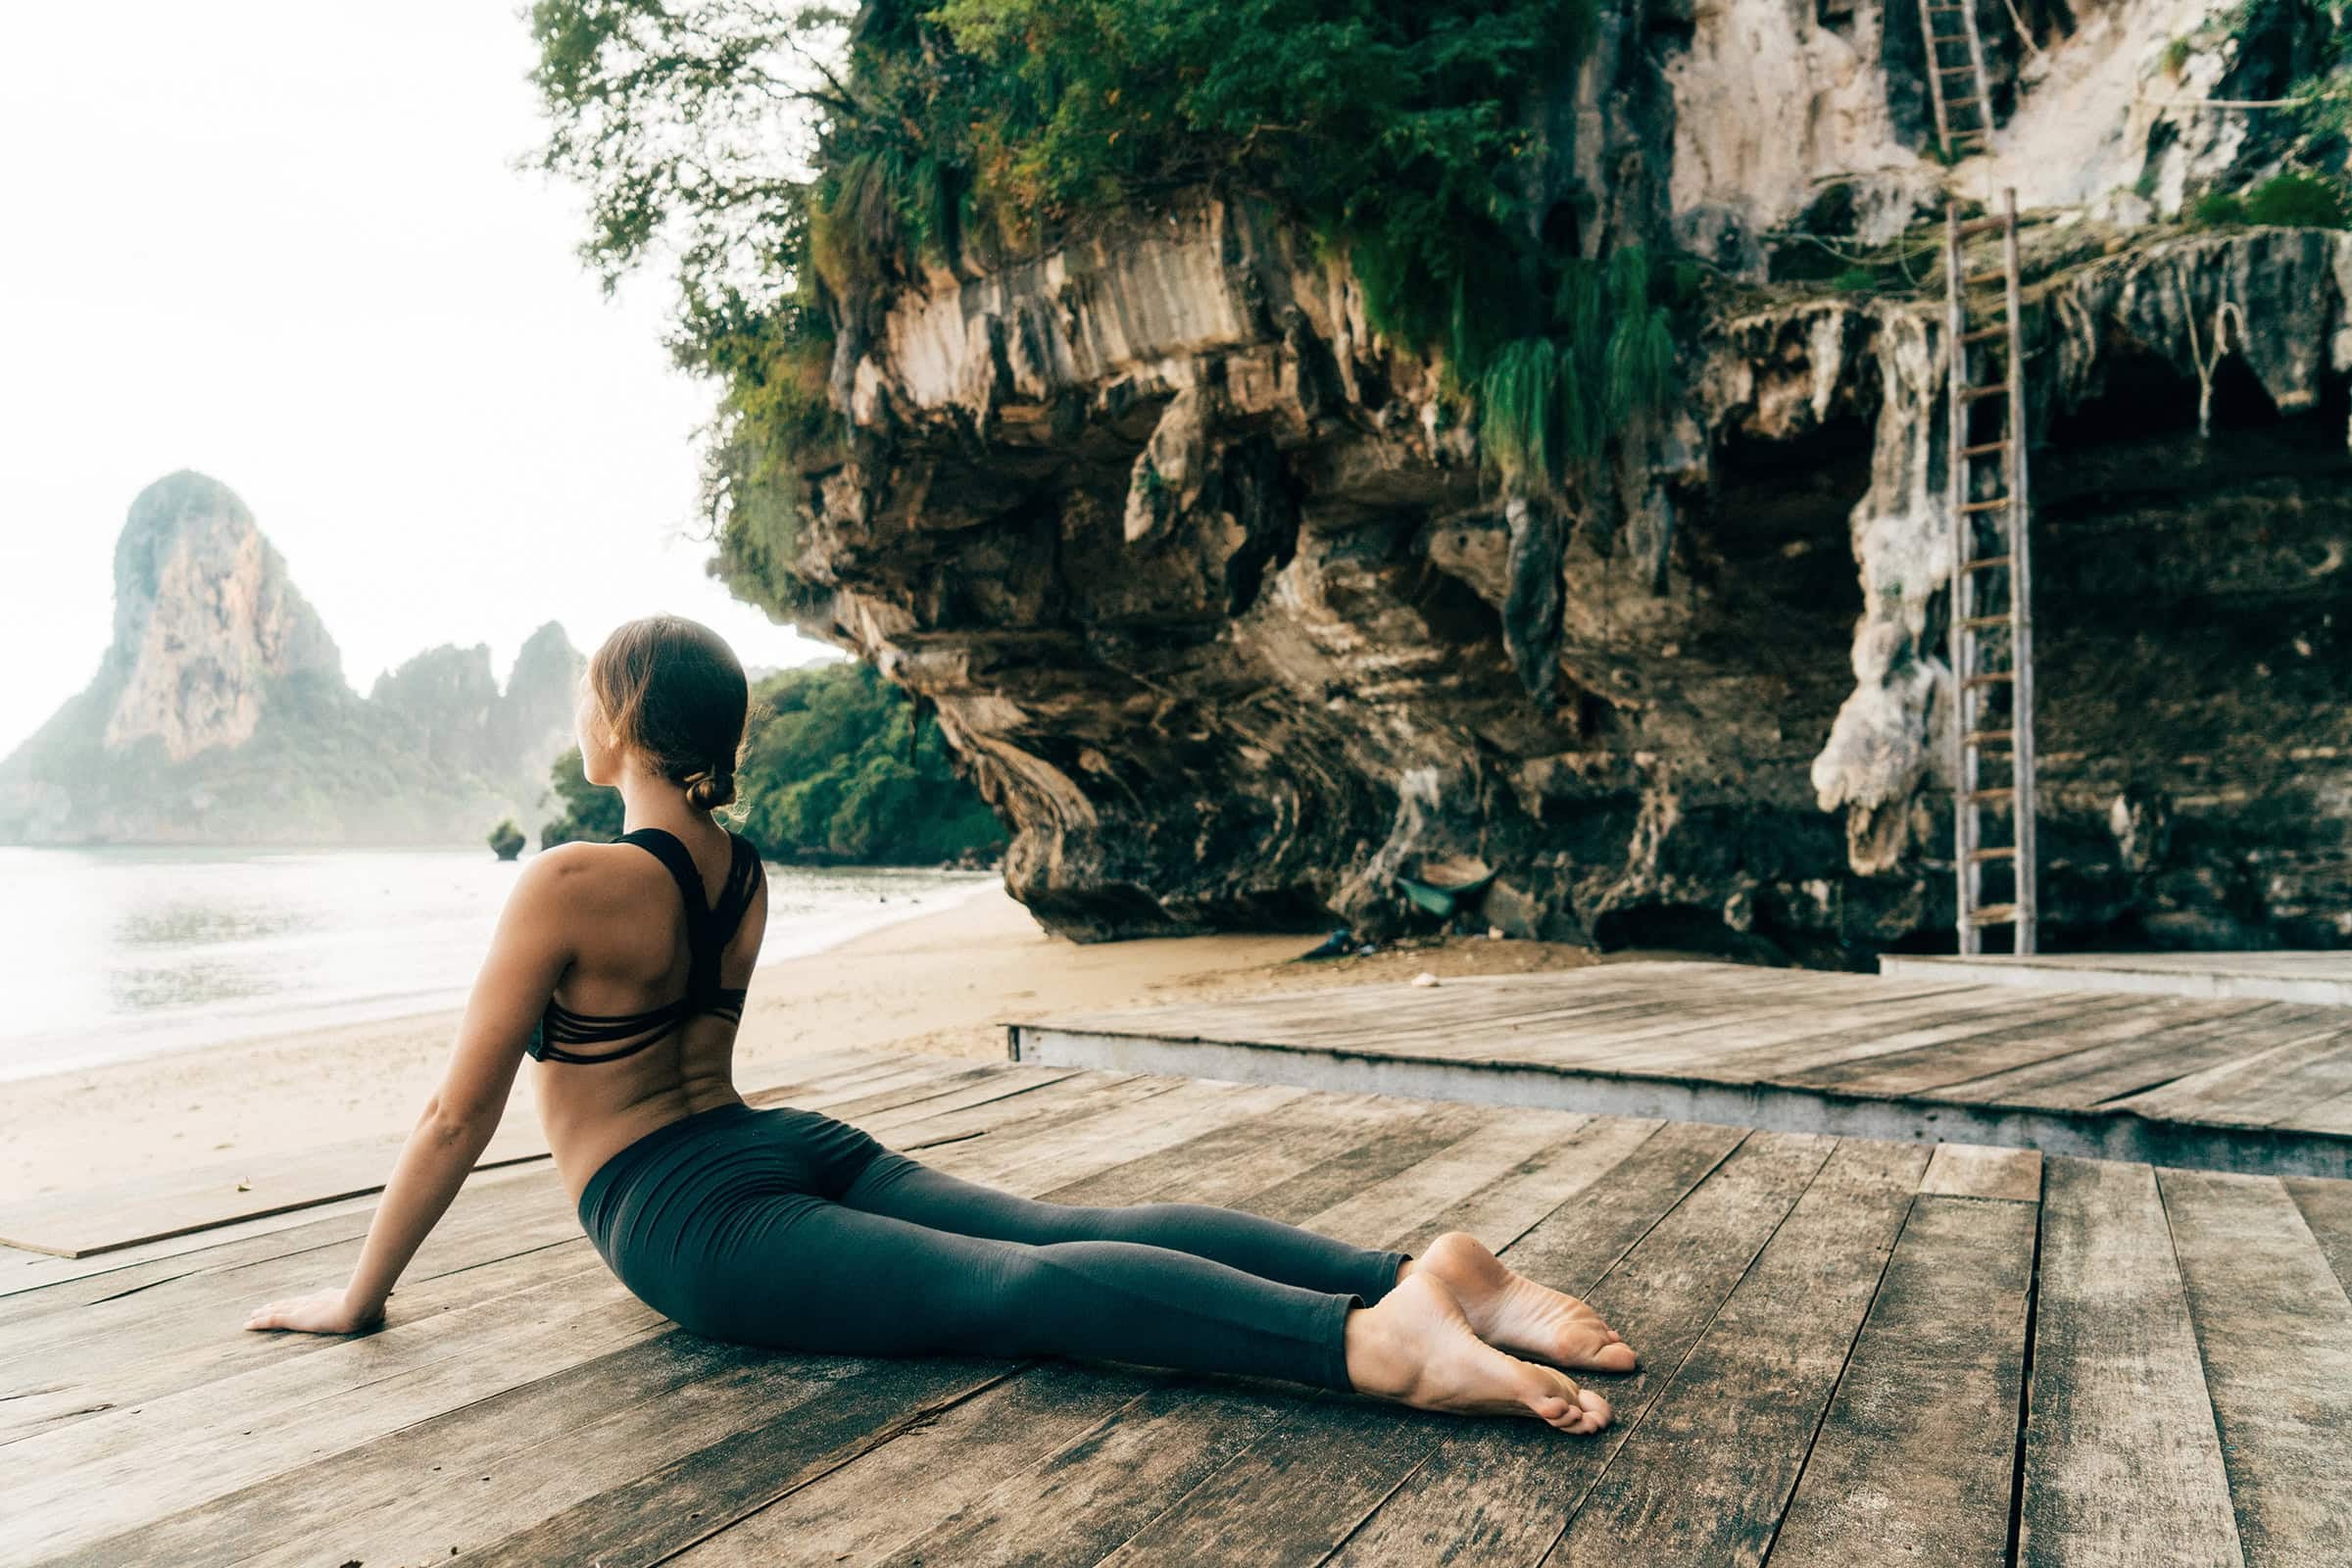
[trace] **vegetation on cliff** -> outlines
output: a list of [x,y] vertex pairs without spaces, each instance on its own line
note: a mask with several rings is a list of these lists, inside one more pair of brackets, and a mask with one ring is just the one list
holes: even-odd
[[[911,700],[863,664],[840,663],[782,671],[755,688],[753,717],[738,773],[737,828],[770,857],[863,863],[931,863],[1001,851],[1005,833],[975,790],[957,776],[936,724],[923,722]],[[612,841],[622,829],[622,804],[618,791],[586,783],[575,749],[555,763],[550,785],[563,810],[542,832],[542,847],[574,840]]]
[[[680,310],[671,347],[682,367],[713,376],[723,389],[706,451],[705,500],[719,547],[714,570],[781,613],[807,608],[809,591],[795,580],[803,475],[835,463],[845,434],[826,385],[834,342],[891,288],[938,268],[989,268],[1203,186],[1277,200],[1352,266],[1374,324],[1404,347],[1439,360],[1455,394],[1478,405],[1494,467],[1513,489],[1557,487],[1613,430],[1662,402],[1673,353],[1657,282],[1640,259],[1604,270],[1579,257],[1572,234],[1548,228],[1529,176],[1537,94],[1568,76],[1596,32],[1593,0],[874,0],[856,11],[729,3],[675,9],[631,0],[538,0],[531,13],[551,131],[541,158],[590,193],[592,232],[581,253],[613,282],[662,240],[676,253]],[[774,152],[805,122],[800,173]]]

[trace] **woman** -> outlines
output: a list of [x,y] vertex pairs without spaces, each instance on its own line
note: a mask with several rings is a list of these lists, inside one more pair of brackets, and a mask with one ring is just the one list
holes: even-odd
[[662,615],[620,626],[590,661],[575,723],[586,779],[620,789],[630,831],[614,845],[566,845],[532,858],[517,877],[462,1022],[452,1063],[400,1155],[347,1285],[257,1308],[246,1328],[347,1335],[378,1326],[394,1283],[491,1139],[523,1055],[542,1062],[535,1095],[555,1163],[600,1254],[632,1293],[690,1331],[739,1343],[843,1354],[1060,1354],[1277,1377],[1464,1414],[1529,1414],[1568,1433],[1595,1433],[1609,1421],[1608,1403],[1550,1364],[1631,1371],[1635,1354],[1585,1303],[1519,1277],[1466,1232],[1440,1235],[1422,1255],[1366,1250],[1244,1211],[1179,1201],[1102,1207],[1042,1202],[944,1174],[889,1149],[856,1126],[808,1109],[751,1109],[731,1084],[731,1051],[766,917],[760,858],[710,814],[730,802],[747,714],[747,681],[727,645],[701,624]]

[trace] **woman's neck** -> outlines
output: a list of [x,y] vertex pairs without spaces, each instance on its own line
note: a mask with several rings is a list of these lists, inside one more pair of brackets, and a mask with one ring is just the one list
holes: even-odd
[[643,768],[633,759],[623,763],[617,786],[624,802],[623,831],[633,831],[648,827],[660,827],[683,838],[707,833],[714,824],[710,814],[688,804],[683,788]]

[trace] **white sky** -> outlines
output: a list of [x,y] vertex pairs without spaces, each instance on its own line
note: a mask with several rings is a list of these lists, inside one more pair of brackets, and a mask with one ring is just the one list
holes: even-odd
[[607,301],[573,250],[586,231],[573,188],[511,167],[541,135],[527,26],[503,0],[415,0],[390,8],[261,0],[122,0],[105,6],[13,7],[0,37],[0,756],[12,749],[92,675],[110,635],[112,549],[130,499],[147,483],[180,466],[208,472],[241,495],[342,649],[347,678],[364,694],[381,670],[431,645],[488,643],[502,682],[523,636],[555,617],[584,651],[627,617],[667,610],[711,623],[750,664],[799,663],[830,653],[734,601],[703,571],[693,433],[714,403],[712,390],[672,370],[661,343],[669,288],[658,267]]

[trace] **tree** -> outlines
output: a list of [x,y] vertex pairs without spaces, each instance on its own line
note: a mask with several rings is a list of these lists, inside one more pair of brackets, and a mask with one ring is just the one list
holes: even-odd
[[582,757],[576,746],[563,754],[551,767],[550,786],[563,809],[541,827],[541,850],[570,841],[612,842],[622,832],[624,804],[617,790],[589,784],[584,777]]
[[[785,670],[755,686],[743,757],[737,768],[739,829],[771,858],[879,864],[928,864],[1000,851],[1006,841],[1003,827],[974,788],[959,777],[936,721],[923,723],[906,694],[861,663],[842,662]],[[623,805],[618,791],[586,783],[576,748],[556,762],[550,782],[563,810],[542,829],[542,848],[576,840],[611,843],[622,830]]]
[[1272,199],[1351,262],[1375,327],[1438,362],[1460,399],[1480,406],[1507,486],[1534,491],[1565,483],[1561,462],[1654,403],[1672,348],[1643,289],[1592,289],[1545,237],[1544,194],[1527,179],[1534,105],[1569,75],[1596,33],[1597,0],[870,0],[857,8],[718,0],[684,8],[632,0],[536,0],[530,18],[541,60],[533,75],[551,125],[540,163],[587,191],[591,231],[580,252],[611,287],[653,253],[675,257],[675,360],[722,387],[705,449],[704,505],[729,586],[783,617],[807,611],[815,591],[797,577],[808,472],[830,465],[845,436],[827,378],[837,335],[868,330],[873,303],[945,260],[999,265],[1203,186]]
[[516,859],[528,841],[519,826],[511,816],[502,819],[490,832],[487,842],[501,861],[510,861]]
[[754,724],[738,778],[746,812],[745,832],[770,854],[872,863],[931,863],[1003,848],[1004,830],[972,787],[956,776],[951,756],[936,723],[922,724],[908,696],[863,664],[838,663],[784,671],[760,687],[760,718]]

